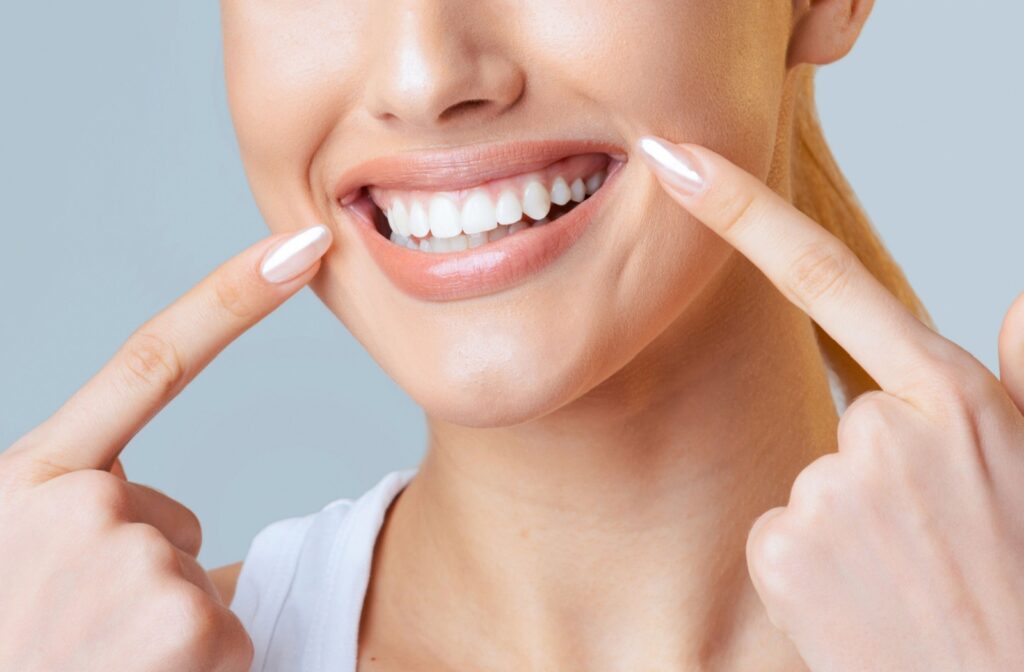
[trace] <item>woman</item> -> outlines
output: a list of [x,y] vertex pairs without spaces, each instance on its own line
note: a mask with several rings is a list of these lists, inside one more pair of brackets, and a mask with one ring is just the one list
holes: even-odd
[[[230,101],[252,190],[274,235],[233,258],[132,335],[111,361],[57,412],[0,456],[0,670],[359,670],[425,669],[1023,670],[1024,495],[1024,298],[1012,306],[1000,334],[1001,380],[938,333],[857,206],[821,139],[813,107],[812,68],[842,58],[854,44],[872,4],[861,0],[661,0],[642,3],[356,1],[283,3],[224,0],[222,7]],[[241,565],[206,573],[195,560],[201,536],[194,514],[159,492],[127,481],[116,457],[126,442],[232,340],[307,283],[427,413],[431,443],[419,470],[389,474],[367,494],[264,529]],[[830,390],[830,375],[845,405],[840,418]]]

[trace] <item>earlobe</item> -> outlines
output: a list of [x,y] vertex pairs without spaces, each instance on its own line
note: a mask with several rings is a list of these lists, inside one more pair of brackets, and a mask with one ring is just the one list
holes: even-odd
[[793,25],[787,57],[787,67],[803,64],[823,65],[839,60],[852,49],[873,7],[874,0],[795,0]]

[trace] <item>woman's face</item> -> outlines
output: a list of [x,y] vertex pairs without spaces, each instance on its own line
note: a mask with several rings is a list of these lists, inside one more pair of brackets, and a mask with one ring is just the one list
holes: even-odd
[[[472,427],[506,425],[537,418],[579,398],[620,370],[726,272],[729,248],[667,198],[632,153],[633,140],[646,133],[708,145],[763,178],[768,174],[779,123],[792,9],[788,0],[662,0],[586,2],[575,0],[222,0],[226,69],[231,108],[252,190],[269,227],[277,233],[324,221],[336,238],[312,287],[390,376],[433,417]],[[534,178],[547,188],[562,170],[568,183],[591,176],[605,165],[616,173],[576,210],[543,226],[530,227],[465,251],[400,250],[360,218],[388,207],[423,205],[418,225],[443,234],[450,227],[495,218],[501,195],[510,190],[525,207],[543,209],[543,197],[524,193]],[[382,244],[396,247],[382,256],[398,267],[396,281],[370,252]],[[471,215],[458,211],[478,192],[491,197]],[[474,275],[466,266],[497,263],[499,271]],[[465,270],[458,283],[440,271]]]

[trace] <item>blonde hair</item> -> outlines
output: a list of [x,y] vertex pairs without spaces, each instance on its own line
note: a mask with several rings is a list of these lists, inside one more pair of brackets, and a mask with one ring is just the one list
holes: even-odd
[[[817,112],[814,82],[815,66],[801,65],[796,73],[791,162],[792,196],[794,205],[844,242],[856,255],[872,274],[921,320],[934,328],[933,321],[900,268],[885,247],[835,160],[824,138]],[[827,334],[815,324],[815,332],[825,361],[835,377],[847,401],[868,390],[878,389],[878,384]]]

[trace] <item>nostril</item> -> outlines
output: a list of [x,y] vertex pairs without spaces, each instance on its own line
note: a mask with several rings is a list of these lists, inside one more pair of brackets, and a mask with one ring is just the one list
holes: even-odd
[[443,121],[449,120],[455,117],[463,116],[489,104],[490,101],[483,99],[474,99],[463,101],[451,106],[442,112],[439,119]]

